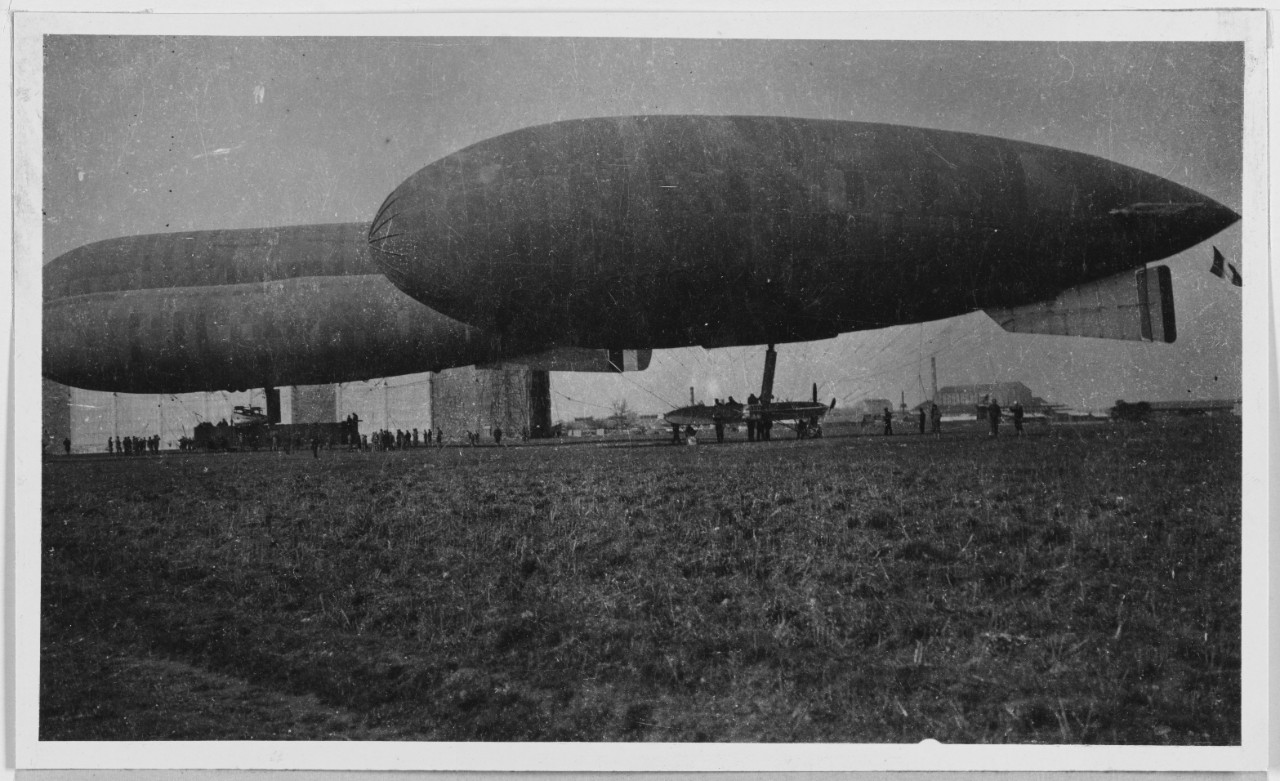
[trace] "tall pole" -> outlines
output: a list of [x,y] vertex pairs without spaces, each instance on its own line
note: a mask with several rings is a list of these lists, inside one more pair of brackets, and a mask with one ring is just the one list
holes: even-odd
[[931,356],[932,386],[932,394],[931,401],[935,403],[937,402],[938,390],[936,356]]
[[426,381],[427,387],[427,399],[428,411],[427,418],[429,430],[435,427],[434,404],[434,373],[428,373]]
[[764,372],[760,399],[760,403],[767,404],[772,401],[772,391],[776,366],[777,354],[774,344],[769,344],[766,350]]

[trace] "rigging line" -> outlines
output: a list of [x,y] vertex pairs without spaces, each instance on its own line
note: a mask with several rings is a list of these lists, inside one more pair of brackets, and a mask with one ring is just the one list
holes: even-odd
[[612,407],[582,400],[571,397],[559,391],[552,391],[557,395],[566,400],[575,403],[598,408],[612,410]]
[[624,372],[622,376],[625,381],[629,382],[635,387],[648,393],[669,407],[673,408],[677,405],[672,404],[669,400],[650,389],[638,383],[636,380],[632,379]]
[[[894,364],[868,374],[856,374],[856,369],[842,376],[836,381],[842,381],[856,376],[867,377],[881,376],[885,373],[899,369],[909,365],[910,361],[899,364]],[[954,339],[949,344],[935,346],[935,352],[945,349],[951,349],[981,337],[979,332],[970,332]],[[883,352],[885,348],[883,348],[872,355],[868,361]],[[950,331],[951,326],[947,326]]]
[[855,383],[855,390],[844,395],[841,399],[846,399],[858,393],[860,389],[868,385],[868,380],[896,372],[909,367],[911,361],[907,361],[885,367],[877,371],[855,376],[851,374],[846,375],[837,381],[842,382],[852,379]]
[[917,356],[917,378],[922,395],[927,396],[928,395],[923,384],[922,373],[922,366],[924,338],[924,323],[919,323],[919,338]]
[[[903,334],[900,333],[886,341],[882,346],[863,361],[863,365],[867,366],[874,365],[875,359],[890,347],[893,346],[902,338]],[[845,377],[851,376],[848,373]]]

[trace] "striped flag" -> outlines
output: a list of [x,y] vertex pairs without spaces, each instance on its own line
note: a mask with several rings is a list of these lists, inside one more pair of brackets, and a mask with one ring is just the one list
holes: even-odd
[[1238,287],[1242,287],[1242,278],[1240,273],[1234,265],[1226,262],[1224,257],[1216,247],[1213,247],[1213,262],[1210,271],[1215,275],[1221,278],[1225,278],[1224,265],[1230,271],[1232,284]]

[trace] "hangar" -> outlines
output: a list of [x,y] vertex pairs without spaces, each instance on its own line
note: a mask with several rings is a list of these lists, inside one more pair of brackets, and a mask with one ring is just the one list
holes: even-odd
[[[467,432],[479,432],[487,438],[498,425],[515,437],[526,430],[531,437],[544,436],[550,431],[550,373],[522,367],[480,368],[469,366],[433,373],[429,372],[360,382],[280,388],[281,421],[285,423],[336,422],[356,413],[363,434],[378,430],[440,429],[448,441],[463,441]],[[191,435],[196,424],[231,419],[234,406],[266,406],[262,389],[237,392],[220,391],[177,394],[127,394],[73,388],[45,379],[42,386],[42,451],[61,454],[63,438],[72,440],[72,453],[106,453],[108,437],[161,435],[161,449],[177,449],[179,438]]]

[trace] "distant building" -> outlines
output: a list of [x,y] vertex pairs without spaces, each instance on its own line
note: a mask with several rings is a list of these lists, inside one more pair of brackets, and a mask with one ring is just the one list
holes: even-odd
[[1241,399],[1206,399],[1204,400],[1181,400],[1148,402],[1147,406],[1150,414],[1154,416],[1197,416],[1240,415]]
[[860,401],[853,405],[854,414],[859,415],[882,415],[885,408],[896,410],[895,406],[890,400],[881,398],[868,398]]
[[[979,404],[988,403],[993,396],[1002,407],[1008,407],[1016,400],[1029,410],[1037,409],[1036,398],[1026,385],[1017,381],[1011,382],[945,386],[939,389],[937,402],[945,414],[973,414]],[[1052,406],[1040,399],[1043,406]]]
[[430,399],[433,423],[428,424],[444,430],[446,437],[457,437],[464,431],[480,432],[486,437],[491,436],[495,425],[515,437],[527,431],[531,437],[542,438],[551,434],[549,372],[513,365],[495,369],[480,369],[473,367],[462,367],[443,371],[432,376]]
[[[548,372],[519,367],[492,369],[462,367],[437,373],[425,373],[370,381],[281,389],[280,419],[282,423],[338,422],[355,413],[362,434],[378,430],[442,429],[448,439],[461,438],[464,431],[479,431],[489,436],[496,425],[515,436],[527,430],[534,437],[550,434],[550,397]],[[180,438],[189,437],[200,422],[232,421],[234,406],[267,408],[262,389],[176,394],[128,394],[77,389],[44,380],[42,448],[49,453],[61,451],[63,438],[71,439],[74,452],[106,453],[108,437],[161,435],[161,449],[177,448]]]

